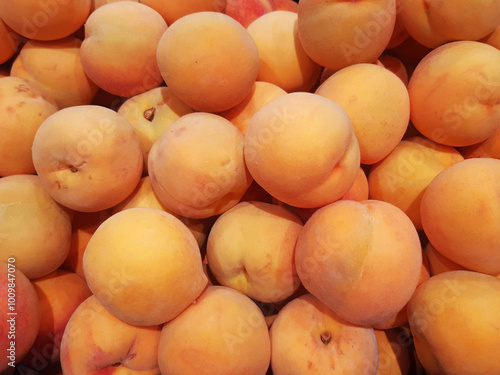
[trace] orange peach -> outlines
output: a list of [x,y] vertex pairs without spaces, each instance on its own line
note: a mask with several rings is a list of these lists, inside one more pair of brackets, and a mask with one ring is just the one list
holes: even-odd
[[484,141],[477,144],[460,148],[460,152],[466,159],[482,157],[483,158],[491,158],[500,159],[500,126],[498,126],[497,130],[490,136]]
[[306,222],[297,242],[295,259],[298,275],[306,289],[335,312],[340,317],[354,324],[371,326],[385,321],[399,312],[411,297],[418,283],[422,266],[422,254],[419,237],[415,228],[408,217],[399,208],[382,201],[369,200],[361,202],[342,200],[321,208]]
[[156,48],[161,37],[167,28],[167,25],[159,13],[144,4],[128,1],[121,1],[104,5],[93,12],[88,18],[85,25],[85,38],[82,43],[80,51],[81,62],[86,73],[91,80],[101,88],[113,94],[125,97],[137,95],[158,86],[163,82],[156,60]]
[[200,295],[207,283],[207,278],[203,272],[200,252],[196,240],[189,230],[179,219],[161,210],[150,208],[129,208],[112,216],[100,225],[90,240],[84,253],[83,264],[85,277],[89,287],[98,300],[115,316],[130,324],[145,326],[161,324],[174,318]]
[[261,107],[279,96],[286,94],[286,91],[274,84],[267,82],[256,81],[258,82],[255,82],[249,95],[240,103],[234,107],[226,111],[217,113],[228,120],[240,130],[244,134],[245,134],[250,121],[253,116]]
[[53,98],[49,96],[45,90],[35,83],[16,77],[6,77],[0,80],[0,116],[2,120],[0,124],[0,132],[2,136],[0,140],[0,176],[6,176],[20,174],[35,174],[35,169],[33,164],[31,148],[36,132],[44,120],[59,110]]
[[161,14],[164,19],[169,26],[177,20],[190,14],[207,11],[212,12],[224,12],[227,4],[227,0],[186,0],[182,1],[174,0],[138,0],[142,3],[154,9]]
[[335,73],[319,86],[315,93],[329,99],[341,105],[346,111],[352,123],[360,147],[361,163],[366,164],[373,164],[381,160],[391,152],[401,140],[409,123],[410,111],[410,102],[408,92],[403,82],[394,74],[388,70],[374,64],[354,64]]
[[297,14],[289,11],[273,11],[258,18],[247,27],[248,32],[257,45],[260,61],[257,80],[273,83],[288,92],[303,91],[309,91],[319,78],[322,68],[309,57],[304,50],[299,39],[297,25]]
[[291,301],[280,310],[270,329],[271,341],[271,367],[274,375],[307,374],[314,374],[321,375],[330,373],[347,374],[376,374],[379,360],[376,336],[373,329],[354,325],[343,320],[311,294],[306,294]]
[[242,26],[246,28],[254,21],[262,16],[266,14],[277,10],[273,0],[227,0],[226,9],[225,7],[224,13],[238,21]]
[[5,25],[5,24],[0,17],[0,64],[7,62],[10,58],[14,56],[17,51],[18,46],[20,42],[20,39],[18,35],[12,31],[9,27]]
[[39,313],[40,309],[35,289],[30,281],[17,266],[17,258],[12,256],[0,262],[0,299],[2,302],[0,309],[3,319],[0,329],[0,348],[3,354],[0,358],[0,371],[2,374],[7,373],[8,369],[17,365],[21,361],[35,341],[37,336],[40,324],[40,317]]
[[500,361],[497,348],[500,344],[500,319],[500,280],[493,276],[471,271],[450,271],[433,276],[418,287],[409,304],[408,312],[410,328],[412,333],[418,358],[429,375],[446,374],[462,375],[481,374],[500,374]]
[[495,0],[472,0],[456,2],[437,2],[422,0],[400,0],[400,11],[399,16],[403,23],[404,27],[411,36],[420,43],[431,48],[435,48],[448,42],[462,40],[477,40],[482,38],[494,31],[499,24],[500,14],[500,8]]
[[251,299],[231,288],[220,286],[209,286],[191,305],[172,321],[166,323],[162,328],[158,354],[159,368],[162,374],[235,375],[261,375],[265,373],[270,363],[270,341],[266,321],[263,314]]
[[28,354],[23,360],[23,363],[29,367],[35,368],[41,362],[54,363],[59,362],[60,346],[65,327],[71,316],[79,305],[92,295],[84,279],[74,273],[67,271],[58,269],[50,274],[38,279],[33,280],[33,285],[37,294],[40,308],[40,326],[37,337]]
[[446,168],[434,178],[425,191],[422,198],[420,211],[423,229],[430,242],[440,254],[454,262],[468,269],[495,275],[500,273],[500,204],[500,160],[489,158],[475,158],[462,161]]
[[91,0],[49,0],[45,1],[33,0],[25,0],[13,2],[9,0],[0,0],[0,16],[6,24],[16,32],[27,39],[42,40],[54,40],[66,37],[78,30],[85,22],[89,13]]
[[159,374],[158,363],[158,348],[161,326],[154,326],[146,327],[134,326],[120,320],[106,310],[95,296],[91,296],[79,305],[67,323],[61,342],[61,364],[64,375],[128,374],[155,375]]
[[275,198],[292,206],[303,207],[318,207],[332,202],[342,197],[354,183],[359,170],[359,147],[349,118],[346,112],[339,104],[315,94],[303,92],[298,92],[280,96],[265,105],[254,114],[245,135],[245,160],[248,168],[254,179]]
[[453,147],[441,145],[423,137],[413,137],[400,142],[392,152],[384,159],[372,166],[368,178],[370,198],[388,202],[398,207],[405,212],[412,221],[417,230],[422,230],[420,210],[420,204],[425,190],[434,178],[447,167],[464,160],[460,153]]
[[348,1],[300,0],[298,10],[298,31],[301,43],[306,52],[316,63],[329,69],[336,70],[358,63],[370,63],[380,56],[389,42],[394,28],[396,16],[396,0]]
[[400,340],[402,329],[393,328],[395,329],[381,330],[374,330],[377,341],[379,354],[379,363],[377,375],[405,375],[410,373],[412,362],[412,358],[411,345],[408,345]]
[[35,82],[45,89],[54,100],[60,109],[72,106],[90,104],[98,89],[96,85],[89,79],[85,73],[80,60],[80,47],[82,42],[73,36],[61,40],[44,42],[30,40],[22,47],[19,55],[13,63],[11,70],[11,76],[19,77]]
[[110,215],[109,209],[104,211],[90,212],[91,213],[75,211],[72,221],[71,243],[68,255],[61,266],[61,268],[75,273],[82,278],[85,279],[83,268],[83,255],[90,239],[95,231]]
[[149,157],[149,172],[154,191],[162,204],[176,214],[191,218],[206,218],[223,213],[237,204],[252,181],[251,177],[245,165],[243,154],[243,134],[227,120],[220,116],[208,113],[192,113],[184,116],[174,122],[152,146]]
[[220,284],[237,290],[255,300],[263,302],[277,302],[289,297],[299,288],[300,284],[295,267],[294,256],[297,239],[302,228],[302,223],[298,217],[290,211],[283,207],[262,202],[242,202],[224,213],[216,220],[210,232],[207,244],[208,265],[212,273]]
[[147,167],[149,152],[154,142],[161,136],[171,123],[186,114],[194,112],[193,110],[175,96],[168,87],[157,87],[135,96],[129,99],[122,104],[118,110],[118,113],[125,117],[132,125],[139,138],[144,161],[144,172],[147,172]]
[[47,118],[38,129],[33,142],[32,153],[34,166],[46,191],[60,204],[78,211],[91,212],[104,210],[117,204],[128,196],[137,185],[142,175],[143,159],[138,138],[129,122],[123,117],[110,109],[93,105],[83,105],[63,109]]
[[192,219],[180,216],[167,209],[159,200],[154,191],[152,186],[150,177],[147,176],[142,178],[134,191],[124,200],[112,208],[111,214],[115,214],[126,209],[133,208],[155,208],[166,212],[175,216],[186,225],[195,238],[200,248],[204,246],[208,236],[209,231],[214,221],[210,219]]
[[259,56],[257,46],[245,28],[234,19],[224,14],[215,12],[200,12],[183,17],[169,27],[159,41],[157,49],[157,60],[163,79],[175,95],[189,106],[197,111],[218,112],[230,109],[243,101],[251,91],[259,70]]
[[457,270],[466,270],[466,268],[448,259],[438,252],[431,243],[428,243],[425,248],[425,253],[429,263],[429,269],[431,276],[433,276],[445,272]]
[[500,123],[500,108],[497,104],[500,99],[500,51],[495,48],[484,43],[472,41],[461,41],[448,43],[435,49],[424,57],[417,66],[411,77],[408,87],[411,104],[411,120],[418,131],[428,138],[436,142],[451,146],[466,146],[481,142],[491,136],[497,129]]
[[69,252],[71,236],[71,220],[70,213],[58,205],[45,191],[38,176],[28,175],[16,175],[0,178],[0,238],[2,238],[2,245],[0,249],[0,261],[5,261],[12,257],[16,259],[16,268],[23,272],[29,279],[41,277],[51,273],[61,265]]

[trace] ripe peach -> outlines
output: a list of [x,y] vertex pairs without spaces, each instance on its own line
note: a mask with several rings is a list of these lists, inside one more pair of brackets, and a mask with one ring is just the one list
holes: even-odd
[[35,169],[33,164],[31,148],[35,135],[42,122],[51,115],[59,110],[53,98],[48,95],[45,90],[35,83],[16,77],[5,77],[0,80],[0,116],[2,120],[0,124],[0,132],[2,136],[0,140],[0,176],[6,176],[20,174],[35,174]]
[[224,14],[215,12],[201,12],[188,15],[180,19],[169,27],[159,42],[157,50],[157,61],[163,78],[174,94],[189,106],[197,111],[218,112],[230,109],[243,101],[251,91],[259,69],[259,56],[256,44],[244,27],[234,19]]
[[10,257],[0,261],[0,299],[2,303],[0,308],[0,312],[4,320],[0,326],[0,348],[3,354],[0,358],[0,373],[7,373],[8,369],[19,363],[29,350],[35,341],[38,333],[40,322],[39,305],[34,287],[18,266],[17,257]]
[[147,172],[147,167],[149,152],[154,142],[161,136],[171,123],[186,114],[194,112],[193,110],[175,96],[168,87],[157,87],[135,96],[129,99],[122,104],[118,110],[118,113],[125,117],[132,125],[139,138],[144,161],[144,172]]
[[448,259],[438,252],[430,242],[425,246],[425,253],[429,263],[429,269],[431,276],[433,276],[445,272],[456,270],[466,270],[466,268]]
[[420,211],[423,228],[430,242],[440,254],[463,267],[476,271],[496,275],[500,273],[500,204],[500,160],[489,158],[468,159],[450,166],[445,169],[434,178],[425,191],[422,198]]
[[424,0],[400,0],[400,11],[399,15],[407,32],[416,40],[420,43],[431,48],[435,48],[445,43],[460,40],[477,40],[482,38],[494,31],[499,24],[500,14],[500,8],[495,0],[473,0],[458,2],[431,2]]
[[249,170],[255,180],[275,198],[292,206],[303,207],[317,207],[337,200],[349,190],[357,176],[359,165],[359,147],[347,113],[339,104],[315,94],[302,92],[297,92],[278,97],[265,105],[254,114],[245,135],[245,159]]
[[173,123],[155,143],[151,149],[149,157],[149,172],[154,191],[161,202],[170,210],[179,215],[191,218],[206,218],[220,214],[237,204],[251,183],[252,179],[246,168],[243,155],[243,134],[227,120],[218,115],[207,113],[192,113],[184,116]]
[[41,277],[51,273],[62,264],[69,251],[71,236],[71,218],[69,212],[58,205],[45,191],[38,176],[28,175],[16,175],[0,178],[0,238],[2,238],[2,245],[0,249],[0,260],[5,261],[12,256],[16,261],[16,268],[20,270],[30,279]]
[[61,364],[64,375],[119,374],[131,374],[154,375],[159,374],[158,365],[158,346],[161,327],[157,326],[144,327],[134,326],[120,320],[106,310],[95,296],[91,296],[79,305],[71,317],[66,326],[61,343]]
[[98,89],[96,85],[89,79],[85,73],[80,60],[80,47],[82,42],[73,36],[55,41],[41,42],[32,40],[27,42],[21,49],[19,55],[13,63],[11,70],[11,76],[19,77],[35,82],[45,89],[56,102],[60,109],[72,106],[90,104]]
[[37,337],[29,352],[23,360],[23,364],[35,368],[40,361],[44,360],[49,363],[55,363],[59,361],[60,357],[60,346],[64,330],[71,316],[79,305],[92,295],[84,279],[74,273],[59,269],[46,276],[33,280],[33,285],[37,294],[40,310],[40,326]]
[[210,232],[207,244],[208,265],[212,273],[220,284],[237,290],[255,300],[263,302],[278,302],[290,296],[299,288],[300,284],[295,267],[294,257],[296,241],[302,228],[302,223],[298,217],[290,211],[283,207],[262,202],[242,202],[224,213],[216,220]]
[[306,52],[316,63],[329,69],[336,70],[358,63],[370,63],[380,56],[389,42],[394,28],[396,16],[396,0],[348,1],[300,0],[298,10],[298,31],[301,43]]
[[77,1],[65,0],[49,0],[45,1],[33,0],[25,0],[13,2],[9,0],[0,0],[0,15],[4,22],[17,33],[28,39],[41,40],[54,40],[66,37],[78,30],[85,22],[89,13],[91,0],[81,0]]
[[373,164],[381,160],[391,152],[401,140],[409,123],[410,111],[410,102],[408,92],[403,82],[394,74],[388,70],[374,64],[356,64],[343,69],[335,73],[324,82],[320,86],[316,91],[318,95],[323,96],[341,105],[346,111],[352,123],[360,147],[361,163],[366,164]]
[[461,41],[448,43],[435,49],[424,57],[417,66],[411,77],[408,87],[411,104],[411,121],[419,132],[435,142],[451,146],[468,146],[485,140],[497,130],[500,122],[500,107],[496,105],[500,100],[500,51],[495,48],[484,43],[472,41]]
[[247,27],[248,32],[257,45],[260,61],[257,80],[273,83],[288,92],[303,91],[308,91],[314,86],[320,75],[322,67],[313,61],[304,50],[299,39],[297,25],[297,14],[289,11],[273,11],[258,18]]
[[227,0],[186,0],[182,1],[174,0],[140,0],[140,2],[154,9],[161,14],[164,19],[169,26],[177,20],[189,14],[207,11],[212,12],[224,12],[227,4]]
[[460,153],[453,147],[438,144],[426,138],[417,136],[401,141],[391,153],[384,159],[372,166],[368,178],[370,198],[389,202],[404,211],[412,221],[417,230],[422,230],[420,210],[420,204],[425,190],[434,178],[447,167],[464,160]]
[[422,254],[419,237],[415,228],[408,217],[398,208],[386,202],[371,200],[360,202],[341,200],[321,208],[306,222],[297,242],[295,259],[298,275],[306,289],[335,312],[340,317],[354,324],[371,326],[385,321],[401,310],[409,300],[418,283],[422,266]]
[[156,61],[156,48],[161,37],[167,28],[167,25],[159,13],[147,6],[139,3],[128,1],[121,1],[104,5],[93,12],[88,18],[85,25],[85,37],[80,50],[81,62],[86,73],[93,82],[106,91],[119,96],[128,97],[134,96],[158,86],[163,82]]
[[500,159],[500,126],[498,126],[497,130],[490,136],[482,142],[473,145],[460,148],[460,152],[466,159],[482,157],[483,158],[491,158]]
[[226,9],[225,7],[224,13],[229,16],[238,21],[242,26],[246,28],[254,21],[267,13],[272,12],[277,10],[273,0],[227,0]]
[[115,205],[127,197],[134,189],[141,178],[143,161],[138,138],[129,122],[119,114],[107,108],[91,105],[84,105],[62,109],[44,121],[38,130],[33,141],[32,152],[34,166],[46,191],[60,204],[78,211],[89,212],[105,210]]
[[158,359],[161,373],[174,375],[187,374],[210,375],[214,374],[223,375],[263,375],[270,364],[270,340],[266,323],[264,316],[255,303],[251,299],[231,288],[220,286],[209,286],[191,305],[172,321],[166,323],[162,328],[159,346]]
[[362,374],[376,374],[379,360],[376,337],[373,329],[350,324],[339,317],[331,310],[311,294],[306,294],[291,301],[280,310],[270,329],[271,341],[271,367],[274,375],[307,374],[316,374],[321,375],[329,373]]
[[427,281],[418,287],[409,304],[408,312],[410,328],[413,336],[416,350],[418,357],[426,371],[429,375],[440,374],[470,375],[475,374],[495,374],[500,373],[500,360],[497,349],[500,344],[500,319],[500,280],[493,276],[471,271],[450,271],[433,276]]
[[231,109],[219,113],[217,114],[227,119],[234,125],[244,134],[245,134],[250,121],[253,116],[261,107],[279,96],[286,94],[286,91],[274,84],[267,82],[256,81],[258,82],[255,82],[249,95],[240,103]]
[[174,216],[160,210],[151,208],[131,208],[113,215],[98,228],[88,243],[83,260],[84,273],[89,287],[98,300],[115,316],[130,324],[145,326],[161,324],[172,319],[198,297],[207,284],[207,279],[203,271],[200,252],[196,240],[184,224]]
[[401,342],[401,336],[402,329],[394,328],[393,329],[383,330],[374,330],[377,341],[379,354],[379,363],[377,375],[405,375],[410,373],[412,362],[411,358],[413,354],[411,345],[406,345],[406,342]]
[[166,212],[175,216],[186,225],[195,238],[200,248],[204,247],[212,223],[212,219],[191,219],[176,214],[169,210],[160,202],[153,189],[150,177],[148,176],[142,178],[134,191],[124,200],[112,208],[111,215],[130,208],[155,208]]
[[19,36],[15,33],[3,22],[0,17],[0,64],[7,62],[10,58],[14,56],[17,50],[20,40]]

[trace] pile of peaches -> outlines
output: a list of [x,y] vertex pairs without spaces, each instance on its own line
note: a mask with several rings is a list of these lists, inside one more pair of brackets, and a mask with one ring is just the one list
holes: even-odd
[[500,367],[500,1],[341,0],[0,0],[0,372],[4,374],[237,375],[374,374],[499,375]]

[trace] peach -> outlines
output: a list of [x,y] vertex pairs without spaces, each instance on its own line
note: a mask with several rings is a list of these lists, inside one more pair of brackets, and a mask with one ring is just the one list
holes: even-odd
[[321,375],[329,373],[348,374],[376,374],[379,360],[376,336],[372,328],[356,326],[343,320],[311,294],[306,294],[291,301],[280,310],[270,329],[271,341],[271,367],[274,375],[307,374],[316,374]]
[[30,281],[17,266],[17,258],[12,256],[0,262],[0,298],[2,302],[0,311],[4,320],[0,326],[0,348],[3,354],[0,358],[0,371],[2,374],[7,373],[8,369],[13,367],[19,363],[29,350],[35,341],[37,336],[40,324],[39,305],[34,287]]
[[411,346],[406,344],[406,342],[401,342],[401,336],[402,329],[393,328],[395,329],[381,330],[375,330],[375,336],[377,341],[379,354],[379,363],[377,375],[405,375],[411,373],[412,357]]
[[95,231],[110,215],[109,209],[104,211],[90,212],[91,213],[75,211],[72,220],[72,228],[70,249],[68,255],[61,266],[61,268],[75,273],[82,278],[85,279],[83,268],[83,254],[90,239]]
[[429,375],[442,374],[468,375],[475,374],[495,374],[500,373],[500,360],[497,349],[500,344],[500,322],[498,318],[500,314],[500,280],[493,276],[471,271],[452,271],[433,276],[418,288],[409,303],[408,313],[410,328],[412,333],[418,358]]
[[484,43],[472,41],[460,41],[448,43],[435,49],[424,57],[417,66],[411,77],[408,87],[411,104],[411,120],[418,131],[428,138],[436,142],[451,146],[467,146],[484,141],[496,131],[500,123],[500,108],[497,104],[500,100],[500,51],[495,48]]
[[101,88],[113,94],[125,97],[137,95],[158,86],[162,83],[162,78],[156,62],[156,48],[161,37],[167,28],[167,25],[159,13],[147,6],[139,3],[128,1],[121,1],[104,5],[93,12],[88,18],[85,25],[85,38],[82,43],[80,51],[81,62],[86,73],[91,80]]
[[31,148],[36,132],[44,120],[59,110],[53,98],[48,95],[45,90],[35,83],[16,77],[5,77],[0,80],[0,116],[2,120],[0,124],[0,132],[2,136],[0,140],[0,176],[6,176],[20,174],[35,174],[35,169],[33,164]]
[[385,68],[393,73],[400,78],[403,83],[407,86],[409,81],[408,73],[403,63],[397,58],[393,56],[387,54],[383,54],[377,59],[376,64]]
[[60,109],[72,106],[90,104],[97,91],[97,87],[86,75],[80,60],[80,47],[82,42],[74,37],[68,37],[62,40],[41,42],[32,40],[27,42],[21,49],[19,55],[13,63],[11,70],[11,76],[23,78],[37,83],[47,91],[49,95],[53,98]]
[[168,209],[179,215],[191,218],[206,218],[223,213],[237,204],[252,181],[251,177],[245,165],[243,154],[243,134],[227,120],[220,116],[208,113],[192,113],[184,116],[174,122],[155,143],[151,149],[149,157],[149,172],[153,189],[161,203]]
[[371,168],[368,179],[370,198],[388,202],[398,207],[405,212],[412,221],[417,230],[422,230],[420,210],[420,204],[425,190],[434,178],[447,167],[464,160],[460,153],[453,147],[438,144],[426,138],[417,136],[401,141],[389,155]]
[[145,326],[161,324],[172,319],[176,316],[199,296],[207,284],[207,278],[203,272],[200,252],[195,238],[184,224],[174,216],[160,210],[151,208],[131,208],[110,216],[96,231],[88,243],[83,259],[85,277],[89,287],[98,300],[116,317],[130,324]]
[[118,113],[125,117],[132,125],[139,138],[144,161],[144,172],[147,172],[147,164],[150,149],[154,142],[161,136],[171,123],[186,114],[194,112],[193,110],[175,96],[168,87],[157,87],[126,100],[118,109]]
[[217,113],[228,120],[244,134],[245,134],[251,119],[255,113],[264,105],[281,95],[285,95],[287,92],[277,85],[267,82],[258,81],[254,83],[251,91],[243,101],[231,109]]
[[20,40],[19,36],[15,33],[0,19],[0,64],[4,63],[14,56],[17,51]]
[[227,0],[226,9],[225,7],[224,13],[229,16],[238,21],[242,26],[246,28],[254,21],[264,15],[271,12],[277,10],[273,0]]
[[391,38],[395,23],[396,15],[396,0],[348,1],[300,0],[298,10],[298,31],[301,43],[307,54],[318,64],[332,70],[339,70],[350,65],[361,63],[370,63],[379,57],[385,49]]
[[242,202],[224,213],[216,220],[210,232],[207,244],[208,265],[212,273],[220,284],[237,290],[255,300],[263,302],[278,302],[290,296],[299,288],[300,284],[295,267],[294,256],[297,239],[302,228],[302,223],[298,217],[290,211],[283,207],[262,202]]
[[16,32],[27,39],[42,40],[54,40],[66,37],[78,30],[85,22],[89,13],[91,0],[49,0],[45,1],[33,0],[25,0],[13,2],[9,0],[0,0],[0,16],[6,24]]
[[248,32],[257,45],[260,61],[257,80],[273,83],[288,92],[303,91],[308,91],[314,86],[320,75],[322,67],[313,61],[304,50],[299,39],[297,25],[297,13],[281,10],[268,13],[258,18],[247,27]]
[[418,234],[410,219],[399,208],[383,201],[369,200],[361,202],[342,200],[321,208],[306,222],[297,242],[295,258],[296,266],[299,277],[306,289],[343,319],[353,324],[371,326],[385,321],[401,310],[411,297],[418,283],[422,266],[422,253]]
[[244,151],[247,166],[255,181],[275,198],[292,206],[303,207],[318,207],[332,202],[342,197],[352,185],[358,173],[359,163],[359,147],[349,118],[346,112],[339,104],[315,94],[303,92],[298,92],[280,96],[258,110],[252,118],[246,133]]
[[422,225],[426,235],[430,242],[440,254],[454,262],[468,269],[495,275],[500,273],[500,215],[500,160],[488,158],[479,158],[475,159],[467,159],[446,168],[435,177],[429,185],[423,195],[420,208]]
[[496,131],[484,141],[476,144],[460,148],[460,152],[466,159],[482,157],[483,158],[491,158],[500,159],[500,126],[498,126]]
[[445,272],[457,270],[466,270],[466,268],[448,259],[439,253],[434,247],[431,243],[428,243],[425,248],[425,253],[429,263],[429,269],[431,276],[433,276]]
[[266,323],[264,316],[255,303],[251,299],[231,288],[220,286],[209,286],[191,305],[172,321],[166,323],[162,328],[158,354],[159,368],[161,373],[175,375],[180,374],[217,375],[263,375],[270,364],[270,340]]
[[407,32],[416,40],[420,43],[431,48],[435,48],[445,43],[453,41],[464,40],[474,41],[482,38],[494,31],[499,24],[500,14],[500,8],[495,0],[472,0],[456,2],[435,2],[423,0],[400,0],[400,11],[399,15]]
[[47,118],[38,129],[33,142],[32,155],[35,168],[46,191],[60,204],[78,211],[89,212],[101,211],[116,205],[124,199],[134,190],[142,175],[143,158],[138,138],[129,122],[123,117],[110,109],[93,105],[83,105],[63,109]]
[[401,140],[408,126],[410,115],[410,102],[408,92],[403,82],[394,74],[388,70],[374,64],[356,64],[345,68],[335,73],[319,86],[315,93],[329,99],[341,105],[349,116],[357,139],[359,143],[362,164],[373,164],[381,160],[391,152]]
[[30,279],[41,277],[51,273],[61,265],[66,257],[70,248],[71,232],[71,217],[69,211],[62,208],[45,191],[39,177],[31,175],[16,175],[0,178],[0,238],[2,238],[2,245],[0,249],[0,261],[5,261],[12,257],[16,259],[16,267]]
[[106,310],[95,296],[91,296],[79,305],[67,323],[61,342],[61,364],[64,375],[117,374],[130,374],[155,375],[159,374],[158,365],[158,348],[161,326],[142,327],[130,325],[120,320]]
[[171,25],[161,38],[157,48],[157,61],[162,76],[167,85],[177,97],[195,110],[207,112],[218,112],[230,109],[243,101],[251,91],[259,70],[259,56],[257,46],[245,28],[231,17],[221,13],[213,12],[201,12],[187,15]]
[[166,212],[175,216],[186,225],[195,238],[200,248],[203,247],[206,242],[210,228],[213,223],[211,219],[192,219],[180,216],[167,209],[159,200],[154,191],[152,186],[150,177],[148,176],[142,178],[134,191],[130,195],[111,210],[111,215],[130,208],[155,208]]
[[84,279],[74,273],[67,271],[58,269],[50,274],[38,279],[33,280],[33,285],[37,294],[40,310],[40,326],[37,337],[27,356],[23,358],[23,363],[29,367],[35,368],[42,361],[49,363],[54,363],[59,362],[60,346],[64,330],[71,316],[79,305],[92,295]]
[[164,19],[169,26],[177,20],[190,14],[207,11],[212,12],[224,12],[227,4],[227,0],[186,0],[182,1],[174,0],[138,0],[142,3],[154,9],[161,14]]

